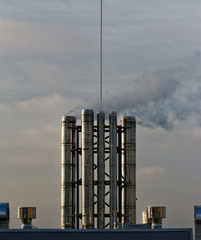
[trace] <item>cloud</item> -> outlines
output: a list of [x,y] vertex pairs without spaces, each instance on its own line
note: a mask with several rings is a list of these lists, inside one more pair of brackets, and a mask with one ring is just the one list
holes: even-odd
[[160,178],[160,177],[165,175],[166,171],[164,168],[158,167],[146,167],[141,169],[137,172],[137,173],[139,180],[142,181],[143,179],[147,179],[145,180],[147,181]]
[[64,109],[75,106],[78,102],[79,101],[74,98],[72,98],[64,97],[56,93],[54,93],[49,96],[34,98],[27,101],[21,101],[13,104],[14,111],[26,117],[27,116],[32,117],[37,116],[41,117],[45,116],[46,118],[55,116],[55,115],[64,113]]
[[78,52],[82,50],[86,47],[85,42],[81,35],[71,29],[63,27],[59,25],[50,25],[43,23],[19,22],[21,21],[8,20],[0,19],[0,31],[4,34],[1,34],[0,41],[0,49],[4,51],[6,50],[12,52],[12,54],[16,52],[18,53],[22,53],[24,52],[33,54],[37,53],[41,53],[41,52],[50,54],[51,53],[55,53],[59,54],[64,53],[74,53]]
[[[50,125],[34,127],[27,129],[22,130],[18,130],[17,134],[13,134],[11,138],[9,134],[2,134],[1,139],[4,138],[4,140],[0,148],[1,154],[3,156],[7,156],[2,159],[2,167],[6,165],[12,168],[18,168],[22,165],[24,169],[31,167],[31,166],[35,168],[39,166],[46,166],[49,164],[51,165],[58,161],[60,154],[60,147],[59,142],[60,136],[60,132],[57,127],[53,123],[52,125],[48,124]],[[12,169],[8,170],[12,172]],[[23,174],[26,175],[26,173]]]
[[0,81],[1,89],[5,89],[3,90],[8,89],[14,89],[18,88],[18,84],[13,80],[8,77],[6,78],[1,78]]
[[[23,101],[15,101],[11,103],[7,104],[3,103],[0,103],[0,111],[2,115],[0,122],[0,129],[1,133],[4,133],[12,135],[23,129],[27,129],[32,128],[36,126],[40,127],[46,125],[55,123],[56,124],[60,124],[61,118],[65,111],[74,107],[79,104],[79,100],[75,98],[71,98],[62,96],[56,93],[47,96],[41,97],[36,97],[29,100]],[[9,131],[6,129],[9,124]]]

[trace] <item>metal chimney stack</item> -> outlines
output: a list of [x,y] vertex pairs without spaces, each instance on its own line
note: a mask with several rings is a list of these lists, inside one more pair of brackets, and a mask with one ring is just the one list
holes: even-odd
[[97,225],[99,229],[103,229],[105,225],[105,116],[104,112],[99,112],[97,115],[97,152],[97,172],[98,182],[97,197],[98,197],[97,201],[98,206],[97,213],[98,214]]
[[81,227],[84,229],[93,228],[103,229],[108,228],[114,229],[118,227],[118,223],[129,224],[135,224],[136,220],[136,133],[135,117],[122,117],[122,125],[117,125],[117,113],[112,111],[109,115],[109,123],[105,124],[105,115],[102,111],[97,113],[97,120],[95,124],[94,119],[94,113],[92,109],[83,109],[81,116],[81,126],[76,126],[76,118],[73,116],[64,116],[62,119],[62,154],[61,167],[62,171],[61,182],[61,228],[78,229]]
[[94,115],[93,110],[87,109],[83,110],[82,111],[82,224],[84,229],[89,228],[94,228],[94,166],[93,145],[93,127]]
[[136,135],[135,137],[136,129],[136,122],[134,117],[124,116],[126,117],[123,117],[121,122],[123,131],[122,136],[122,180],[123,184],[122,193],[122,215],[123,213],[122,222],[124,224],[135,224],[136,222]]
[[109,158],[110,178],[110,228],[112,228],[116,229],[117,225],[117,116],[116,112],[111,112],[109,115],[109,155],[110,153]]
[[71,116],[64,116],[62,119],[62,126],[61,149],[61,228],[65,229],[66,228],[71,229],[75,228],[75,151],[74,153],[75,145],[75,133],[76,121],[75,117]]

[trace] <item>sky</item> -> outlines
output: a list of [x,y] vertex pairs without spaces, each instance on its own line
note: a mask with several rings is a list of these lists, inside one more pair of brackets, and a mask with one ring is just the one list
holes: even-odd
[[109,111],[117,111],[119,125],[122,115],[133,115],[137,119],[137,223],[141,223],[141,213],[148,206],[167,206],[167,217],[163,222],[164,227],[193,227],[193,206],[201,204],[201,122],[200,118],[201,110],[201,27],[200,0],[103,0],[103,101],[101,106],[99,101],[100,45],[100,0],[0,0],[0,144],[0,202],[10,202],[10,228],[20,228],[20,222],[17,218],[17,207],[26,206],[37,206],[37,219],[32,223],[40,228],[60,228],[60,165],[61,119],[62,115],[75,115],[79,121],[81,108],[93,108],[95,113],[101,109],[105,111],[107,116]]

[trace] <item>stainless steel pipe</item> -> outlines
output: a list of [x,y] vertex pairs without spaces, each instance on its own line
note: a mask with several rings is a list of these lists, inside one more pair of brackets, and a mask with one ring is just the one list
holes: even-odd
[[98,212],[97,227],[99,229],[103,229],[105,225],[105,215],[104,217],[105,211],[105,116],[104,112],[101,112],[97,113],[97,167],[98,181],[97,198],[98,196],[97,203],[97,214]]
[[93,127],[94,115],[93,110],[89,109],[83,109],[82,112],[82,225],[84,229],[90,228],[94,228],[94,166],[93,145]]
[[63,116],[62,121],[61,154],[61,228],[66,229],[66,228],[71,229],[75,228],[75,151],[74,153],[75,145],[75,136],[76,118],[73,116]]
[[116,112],[111,112],[109,115],[109,163],[110,171],[109,169],[110,175],[110,227],[111,229],[115,229],[117,226],[117,116]]
[[125,116],[122,118],[121,125],[123,130],[122,137],[122,183],[123,181],[122,190],[122,223],[125,224],[135,224],[136,222],[136,121],[134,117]]

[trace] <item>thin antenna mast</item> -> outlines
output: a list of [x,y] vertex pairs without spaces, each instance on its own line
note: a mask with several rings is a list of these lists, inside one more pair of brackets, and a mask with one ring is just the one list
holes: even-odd
[[102,0],[100,0],[100,100],[102,103]]

